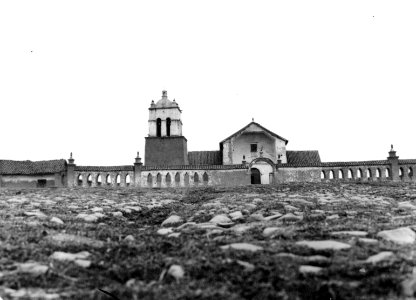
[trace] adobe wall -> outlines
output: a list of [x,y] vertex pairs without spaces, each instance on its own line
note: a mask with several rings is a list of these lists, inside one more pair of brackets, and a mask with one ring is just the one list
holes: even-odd
[[38,184],[38,180],[46,180],[46,185],[43,187],[53,187],[58,186],[54,183],[56,179],[54,174],[51,174],[47,175],[30,175],[32,176],[24,175],[2,175],[1,182],[1,187],[10,188],[34,188],[39,187]]
[[[73,182],[68,183],[70,186],[89,187],[100,187],[98,186],[107,187],[127,187],[134,186],[134,171],[103,171],[97,170],[95,171],[74,171]],[[101,178],[101,182],[99,181]]]
[[362,164],[354,164],[347,162],[341,163],[323,163],[323,165],[331,165],[322,167],[322,171],[320,177],[322,181],[340,180],[357,181],[365,182],[366,181],[393,181],[416,182],[416,178],[413,174],[416,169],[416,163],[405,163],[398,161],[398,168],[392,168],[392,165],[387,162],[379,161],[381,162],[362,162]]
[[321,180],[320,176],[321,172],[321,168],[317,167],[301,167],[297,168],[278,168],[275,174],[275,183],[296,182],[320,182]]
[[230,186],[250,184],[250,176],[247,171],[247,169],[225,170],[211,170],[191,169],[183,170],[178,169],[176,170],[163,170],[141,171],[140,182],[141,187],[185,187],[208,186],[221,185],[226,186]]

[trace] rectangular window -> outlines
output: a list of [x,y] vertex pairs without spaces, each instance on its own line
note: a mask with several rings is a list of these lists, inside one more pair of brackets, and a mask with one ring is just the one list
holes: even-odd
[[251,152],[257,152],[257,144],[250,144]]

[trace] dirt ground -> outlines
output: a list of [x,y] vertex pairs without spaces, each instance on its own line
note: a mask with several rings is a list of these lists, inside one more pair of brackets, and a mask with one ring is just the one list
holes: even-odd
[[412,299],[416,288],[415,247],[416,211],[416,186],[408,184],[366,183],[330,183],[309,184],[303,183],[277,186],[209,187],[186,189],[111,189],[101,188],[79,189],[36,189],[30,190],[0,189],[0,296],[4,299],[271,299]]

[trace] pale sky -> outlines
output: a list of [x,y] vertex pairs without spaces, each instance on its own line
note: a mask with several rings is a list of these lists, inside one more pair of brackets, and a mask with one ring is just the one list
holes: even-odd
[[58,1],[38,1],[0,0],[0,116],[1,136],[0,159],[29,160],[67,159],[71,150],[78,165],[131,165],[138,150],[144,158],[144,145],[148,130],[148,109],[152,100],[159,101],[163,89],[168,90],[168,98],[177,102],[182,110],[183,134],[188,139],[188,151],[219,149],[219,142],[255,119],[260,124],[288,140],[287,150],[319,150],[322,161],[385,160],[392,143],[400,158],[416,158],[416,141],[414,132],[416,127],[416,1],[410,1],[318,1],[223,1],[157,1]]

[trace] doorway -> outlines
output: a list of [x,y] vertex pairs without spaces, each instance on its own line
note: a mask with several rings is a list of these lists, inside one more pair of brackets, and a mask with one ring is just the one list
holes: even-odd
[[47,181],[46,179],[41,179],[37,180],[37,186],[38,188],[42,188],[46,187]]
[[251,168],[251,184],[261,184],[261,175],[259,169],[255,168]]

